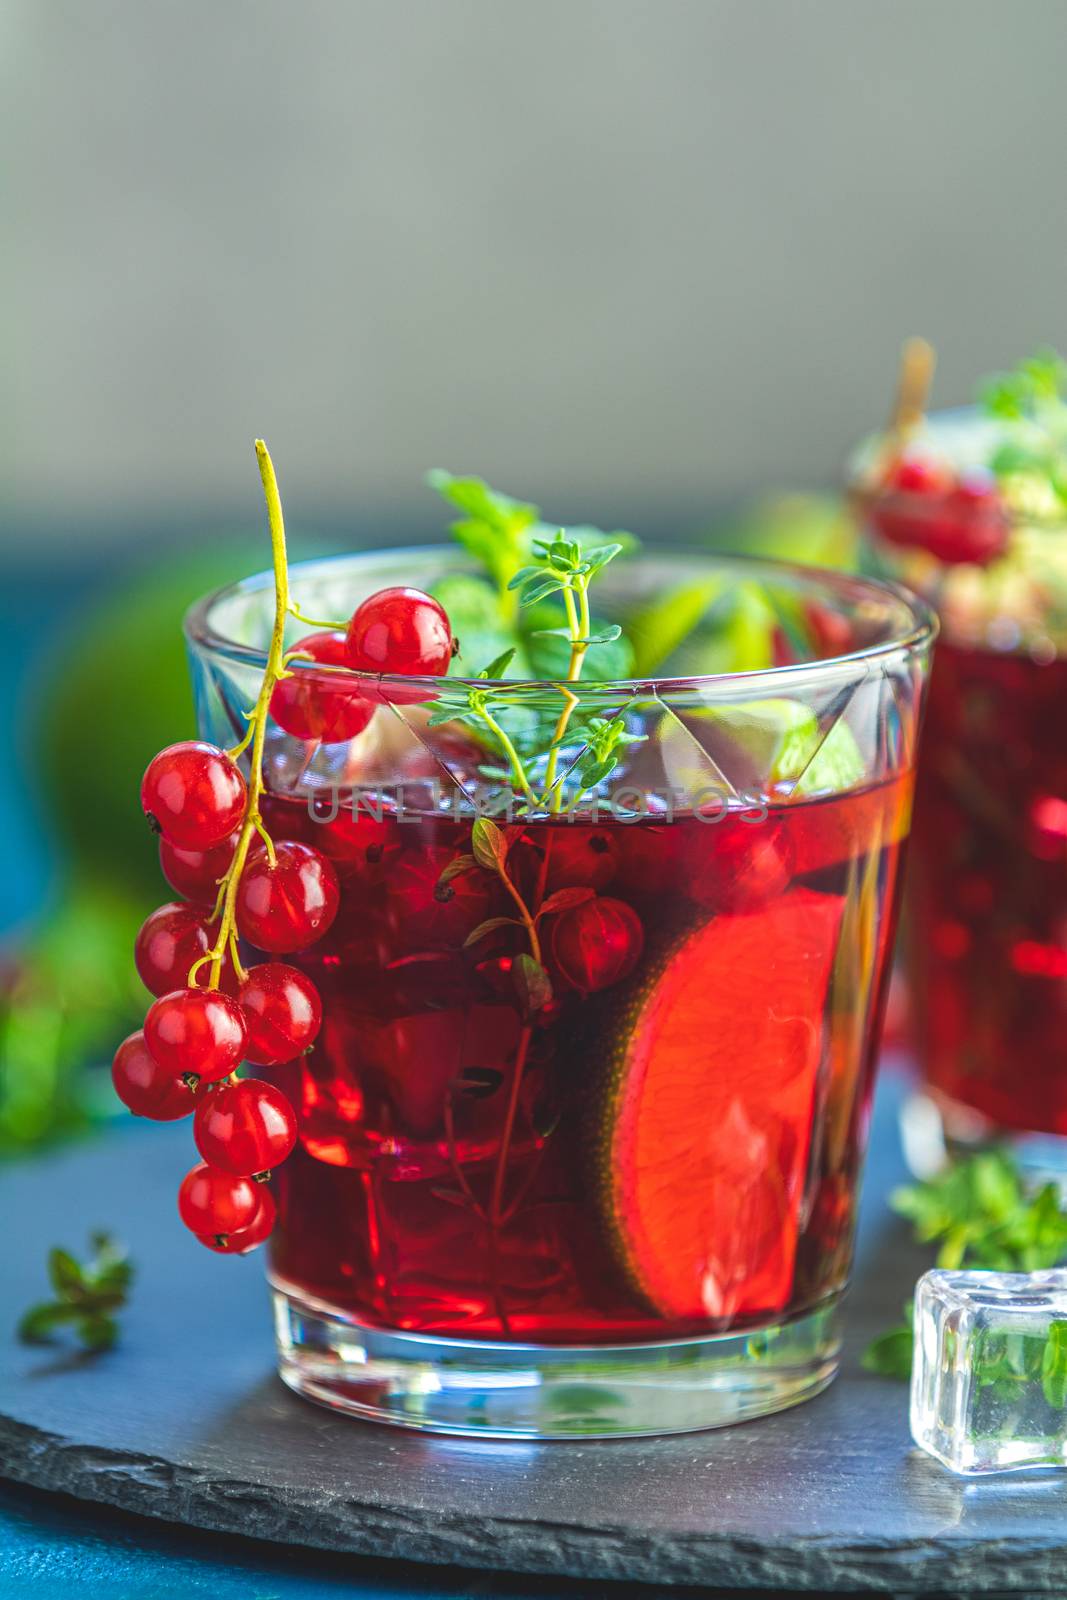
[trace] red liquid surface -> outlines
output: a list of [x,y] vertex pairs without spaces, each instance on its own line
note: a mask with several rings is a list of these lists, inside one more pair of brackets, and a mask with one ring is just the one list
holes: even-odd
[[431,817],[403,822],[341,812],[333,822],[312,822],[302,804],[272,801],[272,832],[311,839],[335,861],[342,881],[342,910],[327,939],[299,961],[322,990],[325,1023],[313,1053],[278,1073],[299,1111],[300,1145],[277,1175],[278,1223],[272,1242],[272,1276],[283,1286],[377,1326],[461,1337],[584,1343],[670,1338],[782,1320],[818,1304],[842,1286],[847,1272],[900,847],[907,823],[910,777],[864,791],[772,808],[767,819],[508,824],[510,868],[529,906],[565,886],[590,886],[636,911],[645,937],[638,965],[616,985],[586,996],[566,984],[552,958],[552,915],[538,922],[556,998],[527,1025],[515,994],[514,957],[529,946],[521,929],[505,926],[466,950],[463,940],[485,918],[515,914],[498,878],[480,869],[451,879],[445,899],[434,896],[443,868],[470,847],[470,823]]
[[928,701],[909,867],[910,981],[919,1056],[931,1085],[1004,1129],[1067,1133],[1067,660],[1037,664],[1026,658],[965,649],[940,641]]

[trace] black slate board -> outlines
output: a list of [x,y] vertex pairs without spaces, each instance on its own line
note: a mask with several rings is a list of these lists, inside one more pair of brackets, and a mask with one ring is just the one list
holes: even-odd
[[[0,1349],[0,1473],[25,1483],[200,1527],[333,1550],[534,1573],[769,1590],[1050,1593],[1067,1586],[1067,1480],[1050,1475],[970,1482],[954,1478],[910,1447],[904,1387],[862,1375],[857,1358],[869,1334],[893,1319],[922,1265],[884,1209],[885,1189],[901,1176],[893,1113],[900,1089],[887,1079],[876,1124],[858,1275],[842,1377],[824,1396],[780,1416],[713,1433],[648,1442],[526,1444],[425,1437],[342,1419],[292,1396],[273,1374],[267,1297],[259,1259],[221,1261],[185,1236],[174,1213],[174,1191],[190,1159],[187,1129],[126,1126],[95,1142],[0,1171],[0,1212],[4,1229]],[[43,1292],[45,1251],[54,1241],[82,1247],[80,1233],[99,1224],[123,1233],[140,1265],[140,1278],[119,1349],[103,1357],[20,1347],[8,1332],[19,1309]]]

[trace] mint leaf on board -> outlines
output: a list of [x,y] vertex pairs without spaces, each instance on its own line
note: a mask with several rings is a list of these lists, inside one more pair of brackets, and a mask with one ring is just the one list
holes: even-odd
[[68,1251],[56,1246],[48,1254],[48,1272],[55,1294],[54,1300],[33,1305],[21,1316],[17,1329],[18,1337],[25,1343],[47,1343],[61,1326],[69,1324],[85,1349],[96,1351],[111,1348],[118,1336],[118,1327],[113,1314],[125,1305],[133,1276],[133,1269],[125,1250],[103,1231],[91,1234],[92,1255],[83,1265]]
[[[912,1221],[917,1242],[938,1245],[936,1265],[951,1270],[964,1266],[1008,1272],[1028,1272],[1048,1269],[1067,1259],[1067,1215],[1055,1183],[1028,1191],[1014,1157],[1004,1149],[989,1149],[953,1164],[930,1180],[900,1188],[889,1198],[892,1208]],[[1051,1383],[1058,1383],[1061,1358],[1067,1375],[1067,1343],[1061,1355],[1046,1356]],[[998,1368],[982,1366],[983,1381],[997,1381],[1006,1375]],[[1049,1339],[1063,1340],[1064,1334],[1051,1329],[1067,1328],[1067,1324],[1051,1324]],[[873,1352],[880,1343],[877,1339],[868,1351],[874,1361],[884,1359]]]
[[913,1330],[909,1320],[874,1339],[862,1354],[861,1363],[864,1369],[876,1375],[905,1381],[910,1377],[913,1352]]

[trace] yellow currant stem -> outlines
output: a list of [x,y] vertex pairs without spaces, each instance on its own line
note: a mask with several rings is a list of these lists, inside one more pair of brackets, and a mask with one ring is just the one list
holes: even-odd
[[244,814],[233,859],[220,887],[221,923],[213,948],[191,968],[188,981],[192,987],[198,969],[210,962],[209,988],[219,988],[223,961],[229,951],[239,974],[241,970],[237,956],[236,897],[252,840],[258,834],[264,841],[272,867],[275,863],[274,846],[263,825],[259,806],[264,791],[263,764],[267,716],[274,687],[284,673],[284,630],[290,608],[284,520],[275,471],[265,443],[257,439],[255,446],[266,501],[270,530],[275,593],[275,613],[267,661],[250,724],[252,753]]
[[[575,606],[574,594],[570,588],[562,591],[571,637],[571,649],[567,679],[568,683],[577,681],[580,677],[589,642],[590,626],[587,579],[583,576],[576,578],[579,606]],[[545,799],[552,814],[559,814],[562,802],[561,780],[557,778],[558,754],[573,712],[579,702],[578,697],[561,684],[559,688],[565,703],[554,733],[546,773]]]
[[302,624],[335,632],[346,632],[348,627],[348,620],[320,619],[307,616],[296,602],[290,602],[288,608],[289,614]]
[[236,977],[239,983],[244,981],[247,976],[247,972],[240,960],[238,941],[235,931],[230,934],[229,945],[229,953]]

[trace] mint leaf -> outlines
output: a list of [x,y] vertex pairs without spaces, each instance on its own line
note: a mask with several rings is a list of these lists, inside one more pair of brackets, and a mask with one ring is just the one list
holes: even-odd
[[[499,591],[506,591],[513,575],[529,555],[531,531],[539,516],[538,508],[493,489],[479,477],[458,477],[440,468],[428,473],[428,484],[466,516],[451,525],[453,535],[466,551],[485,568]],[[500,609],[505,617],[511,613],[506,605]]]
[[69,1323],[85,1348],[94,1351],[109,1348],[118,1338],[118,1326],[112,1314],[125,1305],[134,1270],[124,1250],[106,1233],[96,1232],[90,1236],[95,1254],[83,1265],[67,1250],[55,1246],[48,1254],[48,1273],[55,1292],[55,1301],[33,1305],[22,1315],[17,1328],[18,1338],[29,1343],[47,1342],[61,1325]]
[[454,573],[441,578],[432,587],[432,594],[447,612],[454,637],[459,643],[459,651],[449,664],[449,676],[474,679],[485,662],[493,660],[510,648],[516,650],[514,676],[530,677],[529,668],[510,620],[502,615],[499,594],[491,583],[482,578],[463,573]]
[[72,1320],[80,1315],[78,1309],[71,1305],[58,1303],[42,1303],[29,1308],[22,1316],[17,1327],[17,1336],[24,1343],[45,1343],[58,1325],[66,1320]]
[[113,1317],[103,1312],[91,1312],[81,1316],[76,1325],[76,1331],[82,1343],[87,1349],[97,1351],[108,1349],[115,1344],[118,1334],[118,1326]]
[[913,1356],[913,1330],[910,1323],[903,1323],[873,1340],[868,1346],[861,1357],[861,1364],[865,1370],[877,1375],[899,1380],[910,1379]]
[[72,1298],[76,1296],[81,1297],[85,1288],[85,1281],[81,1267],[70,1253],[56,1246],[48,1254],[48,1271],[52,1284],[58,1295]]
[[516,654],[517,647],[513,646],[505,650],[477,675],[479,679],[492,680],[502,679]]

